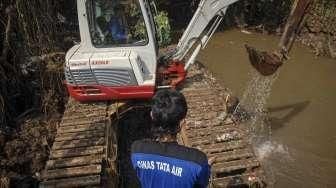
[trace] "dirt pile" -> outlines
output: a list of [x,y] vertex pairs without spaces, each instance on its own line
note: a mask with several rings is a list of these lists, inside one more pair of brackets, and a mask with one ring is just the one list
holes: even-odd
[[[26,78],[25,82],[29,92],[23,92],[19,101],[16,105],[12,103],[7,103],[8,106],[13,108],[13,113],[8,117],[12,117],[12,121],[0,130],[0,176],[7,177],[10,181],[10,186],[19,187],[31,185],[36,183],[49,155],[50,148],[53,142],[54,137],[56,133],[56,126],[60,120],[64,108],[64,104],[67,99],[64,87],[62,83],[62,72],[59,67],[62,67],[62,63],[56,63],[51,59],[47,59],[42,62],[38,62],[38,66],[34,65],[34,70],[21,78]],[[24,101],[31,101],[28,106]],[[29,67],[25,67],[28,71]],[[57,57],[55,60],[59,61]]]
[[24,80],[25,86],[20,89],[20,99],[14,102],[7,101],[6,106],[13,109],[12,113],[7,113],[7,118],[12,120],[8,123],[0,128],[0,176],[9,178],[11,186],[21,187],[24,185],[30,185],[38,179],[41,171],[44,167],[49,155],[50,148],[53,142],[54,137],[56,133],[56,126],[60,119],[64,109],[64,105],[67,99],[65,89],[62,83],[63,77],[63,63],[59,60],[63,58],[54,56],[51,58],[46,58],[38,62],[35,60],[26,64],[27,66],[18,71],[26,72],[18,81]]
[[6,11],[0,11],[0,32],[5,34],[0,36],[0,174],[1,180],[0,187],[9,182],[11,187],[20,187],[34,185],[39,176],[39,173],[44,166],[49,153],[49,148],[52,143],[55,132],[55,127],[64,109],[64,105],[67,99],[67,95],[62,82],[64,78],[63,73],[63,67],[65,52],[70,45],[68,41],[72,42],[71,38],[75,35],[70,31],[76,31],[73,26],[72,20],[64,17],[76,18],[76,7],[68,8],[64,8],[68,5],[74,5],[75,2],[60,1],[54,2],[49,2],[37,0],[30,1],[14,0],[13,1],[5,0],[0,5],[0,9]]
[[47,120],[37,117],[32,119],[30,118],[22,123],[18,130],[13,133],[9,137],[7,142],[2,146],[4,146],[0,156],[0,174],[9,177],[12,181],[11,183],[17,184],[19,181],[25,177],[32,177],[38,179],[40,175],[41,170],[44,168],[45,162],[48,158],[50,148],[53,142],[54,137],[56,130],[56,126],[58,122],[58,119]]

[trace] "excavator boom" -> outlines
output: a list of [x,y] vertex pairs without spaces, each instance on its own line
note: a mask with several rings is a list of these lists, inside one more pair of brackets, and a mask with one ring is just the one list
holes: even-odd
[[[166,54],[163,59],[165,59],[163,65],[160,65],[158,69],[158,81],[163,87],[170,86],[174,87],[184,81],[188,68],[195,62],[196,58],[202,48],[203,50],[207,44],[225,16],[226,11],[229,6],[239,0],[201,0],[198,7],[191,20],[187,28],[183,34],[175,50],[171,52]],[[185,58],[188,53],[193,49],[191,54],[187,60]],[[213,23],[210,26],[209,23]]]
[[[201,39],[200,37],[210,22],[215,16],[219,16],[220,17],[224,16],[229,5],[239,0],[202,0],[199,5],[187,28],[183,34],[177,46],[177,53],[175,54],[175,58],[181,60],[185,57],[186,53],[190,50],[191,46],[196,42]],[[219,23],[217,22],[214,23],[218,23],[214,25],[216,25]]]
[[[182,61],[190,50],[194,44],[198,42],[198,44],[188,61],[186,61],[185,70],[187,70],[190,65],[194,62],[196,57],[201,49],[205,48],[205,47],[223,19],[225,15],[227,8],[232,4],[239,0],[202,0],[199,5],[187,28],[183,34],[177,46],[175,54],[173,55],[173,59],[178,61]],[[213,20],[214,17],[217,17],[212,23],[207,32],[205,32],[209,23]]]

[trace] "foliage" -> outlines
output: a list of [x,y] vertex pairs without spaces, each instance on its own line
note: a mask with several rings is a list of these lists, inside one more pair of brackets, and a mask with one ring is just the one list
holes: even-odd
[[264,30],[270,31],[274,31],[284,24],[289,13],[293,0],[283,0],[279,1],[269,0],[241,0],[234,4],[228,9],[228,13],[226,17],[226,25],[230,26],[237,25],[241,27],[250,26],[260,26]]
[[136,21],[135,28],[130,28],[131,30],[131,34],[132,34],[134,38],[141,39],[147,38],[146,37],[147,33],[146,31],[146,27],[144,21],[141,19],[140,19],[142,16],[141,10],[139,8],[136,4],[133,3],[129,5],[130,10],[129,11],[129,16],[133,18],[133,19],[136,18],[139,20]]
[[[154,19],[156,26],[156,36],[158,40],[160,48],[167,45],[170,44],[171,40],[171,29],[168,16],[168,13],[164,11],[159,11],[156,15],[156,10],[154,10],[155,8],[151,6],[152,10],[151,10],[154,17]],[[137,24],[135,26],[134,32],[132,33],[135,37],[140,38],[144,38],[146,34],[146,28],[143,21],[138,20]],[[131,6],[130,13],[131,17],[141,17],[136,15],[141,14],[141,13],[137,7]]]
[[144,35],[148,34],[146,32],[146,27],[144,22],[140,20],[139,19],[136,25],[135,24],[134,34],[133,32],[134,38],[137,38],[142,39],[147,37]]
[[157,37],[159,41],[159,46],[162,47],[167,45],[170,44],[172,38],[171,37],[171,28],[169,23],[168,14],[167,12],[161,11],[154,17],[157,27]]
[[[5,10],[0,12],[0,33],[4,34],[0,36],[0,129],[9,126],[15,126],[19,117],[29,113],[25,112],[46,112],[50,109],[55,109],[55,107],[48,106],[55,98],[49,99],[50,93],[55,93],[54,97],[60,96],[63,101],[64,87],[58,88],[62,83],[63,75],[62,71],[50,70],[47,67],[47,62],[44,60],[54,59],[54,55],[52,58],[40,58],[52,52],[62,52],[68,43],[65,40],[70,36],[68,24],[69,20],[59,19],[64,15],[73,15],[72,10],[76,14],[75,8],[67,8],[76,2],[61,0],[57,1],[53,0],[33,0],[29,1],[21,0],[6,0],[0,3],[0,9]],[[65,61],[61,58],[53,62],[61,64]],[[39,61],[33,61],[32,55],[38,59],[44,59]],[[50,83],[45,81],[50,79]]]

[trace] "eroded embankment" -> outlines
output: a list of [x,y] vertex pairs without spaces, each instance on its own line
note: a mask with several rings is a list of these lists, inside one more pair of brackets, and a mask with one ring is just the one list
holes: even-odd
[[0,115],[4,115],[6,121],[0,124],[0,174],[3,184],[8,184],[10,180],[10,185],[20,187],[25,185],[36,184],[44,167],[49,154],[50,148],[52,146],[56,132],[56,127],[61,119],[64,109],[64,105],[67,99],[62,82],[63,77],[62,64],[60,60],[63,56],[54,56],[43,59],[31,60],[16,71],[20,72],[20,76],[13,78],[12,83],[9,79],[1,81],[6,82],[7,92],[14,94],[5,96],[5,111]]
[[[275,0],[240,0],[229,8],[225,19],[224,29],[233,26],[237,26],[241,28],[248,28],[266,34],[272,33],[273,34],[281,35],[294,0],[273,1]],[[336,1],[332,0],[314,0],[308,11],[306,17],[306,21],[302,30],[299,36],[299,40],[304,44],[310,47],[316,55],[328,56],[329,57],[336,58],[336,16],[335,12],[336,8]]]
[[311,47],[316,55],[326,55],[336,59],[336,13],[335,15],[336,7],[336,1],[326,0],[318,0],[313,4],[309,13],[308,14],[306,23],[304,28],[300,36],[300,39],[302,43]]

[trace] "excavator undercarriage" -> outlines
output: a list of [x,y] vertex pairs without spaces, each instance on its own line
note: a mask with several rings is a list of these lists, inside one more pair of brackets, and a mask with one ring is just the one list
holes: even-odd
[[[135,110],[142,111],[149,111],[149,102],[130,101],[124,102],[106,102],[83,104],[69,99],[62,121],[58,127],[55,141],[51,149],[49,160],[46,165],[41,187],[125,187],[122,176],[125,176],[125,172],[120,173],[123,164],[127,164],[127,157],[130,144],[125,143],[135,139],[142,133],[136,132],[137,136],[132,135],[132,126],[142,126],[139,121],[120,123],[125,115]],[[210,157],[215,157],[215,161],[212,167],[212,176],[210,185],[214,187],[226,187],[230,184],[237,185],[256,185],[260,187],[265,187],[265,179],[264,174],[249,142],[247,128],[235,123],[226,112],[226,99],[227,93],[225,89],[218,86],[204,70],[196,65],[189,71],[185,85],[181,90],[186,97],[189,109],[187,117],[183,123],[181,133],[179,137],[179,143],[202,150]],[[123,135],[118,135],[120,127],[127,125],[128,138]],[[145,126],[139,130],[149,130]]]

